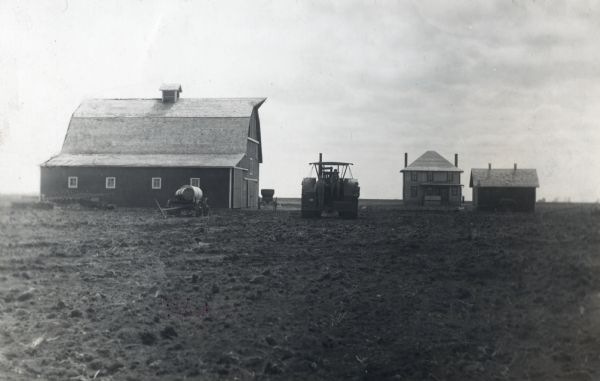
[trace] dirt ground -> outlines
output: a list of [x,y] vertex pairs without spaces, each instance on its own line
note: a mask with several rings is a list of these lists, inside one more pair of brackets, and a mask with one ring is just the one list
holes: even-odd
[[362,207],[358,220],[302,220],[296,210],[220,211],[208,218],[162,218],[157,211],[140,209],[104,211],[72,208],[43,210],[0,208],[0,378],[4,380],[334,380],[600,380],[600,213],[595,205],[540,205],[536,214],[481,214],[468,211],[415,213],[381,205]]

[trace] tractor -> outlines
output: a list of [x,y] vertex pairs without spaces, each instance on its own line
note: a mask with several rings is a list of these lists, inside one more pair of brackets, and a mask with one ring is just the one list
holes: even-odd
[[337,213],[338,217],[353,219],[357,217],[358,213],[358,201],[360,193],[360,187],[357,179],[352,178],[352,174],[350,167],[353,163],[341,162],[323,162],[321,153],[319,153],[319,162],[309,163],[314,169],[317,177],[308,177],[303,179],[302,183],[301,206],[301,216],[304,218],[316,218]]

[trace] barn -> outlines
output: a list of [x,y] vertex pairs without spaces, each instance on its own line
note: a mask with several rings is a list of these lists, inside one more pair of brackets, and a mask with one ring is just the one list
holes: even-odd
[[458,153],[454,157],[454,165],[435,151],[427,151],[408,166],[408,154],[405,152],[404,163],[405,168],[400,171],[403,175],[403,202],[407,205],[432,206],[450,206],[454,207],[462,205],[462,188],[460,175],[463,171],[458,166]]
[[181,97],[182,87],[178,84],[167,84],[160,87],[162,97],[151,99],[93,99],[82,102],[72,115],[60,153],[41,165],[41,197],[46,200],[73,199],[95,199],[121,206],[154,206],[157,199],[163,206],[180,186],[189,184],[201,187],[211,208],[252,208],[258,206],[259,166],[262,161],[262,145],[258,110],[266,98],[206,98],[186,99]]
[[491,164],[489,164],[487,169],[472,169],[469,184],[472,189],[473,195],[473,206],[478,210],[492,211],[499,210],[530,212],[535,211],[536,193],[536,189],[539,185],[537,173],[535,169],[518,169],[516,163],[512,169],[492,169]]

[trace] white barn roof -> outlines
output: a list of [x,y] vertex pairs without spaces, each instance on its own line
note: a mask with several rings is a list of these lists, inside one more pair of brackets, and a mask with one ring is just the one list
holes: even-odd
[[43,166],[157,166],[170,167],[190,166],[199,167],[203,166],[232,167],[237,165],[246,152],[249,127],[253,114],[265,100],[264,98],[225,98],[221,99],[181,99],[174,103],[164,103],[158,99],[94,99],[83,102],[73,114],[60,155],[49,159]]
[[164,103],[159,99],[92,99],[84,101],[73,114],[73,118],[118,117],[174,117],[178,118],[189,117],[249,117],[255,107],[260,107],[266,98],[183,98],[174,103]]
[[61,154],[49,160],[47,166],[99,166],[122,167],[222,167],[235,167],[243,158],[245,154],[203,154],[195,155],[187,154],[183,155],[161,154],[115,155],[107,154],[79,154],[75,155],[67,154]]

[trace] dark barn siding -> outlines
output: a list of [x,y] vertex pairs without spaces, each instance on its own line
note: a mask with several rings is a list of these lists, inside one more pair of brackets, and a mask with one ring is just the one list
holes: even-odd
[[247,191],[245,187],[245,182],[243,179],[245,171],[241,169],[237,168],[233,170],[233,194],[232,196],[233,208],[247,208],[246,197],[246,193]]
[[258,199],[259,195],[258,186],[258,182],[249,180],[246,180],[247,185],[248,199],[248,207],[252,208],[256,208],[258,205]]
[[[41,167],[41,193],[45,198],[80,197],[99,197],[104,201],[121,206],[155,206],[155,198],[164,206],[168,199],[173,197],[176,190],[181,186],[189,183],[192,177],[200,177],[202,191],[208,196],[209,205],[213,208],[229,208],[229,168],[134,168],[112,167]],[[68,176],[78,176],[78,189],[69,189],[67,183]],[[105,189],[105,177],[116,177],[116,189]],[[151,184],[152,177],[162,177],[162,189],[152,189]]]
[[512,187],[475,187],[473,190],[473,199],[478,210],[490,211],[506,209],[523,212],[532,212],[535,210],[536,192],[536,188]]

